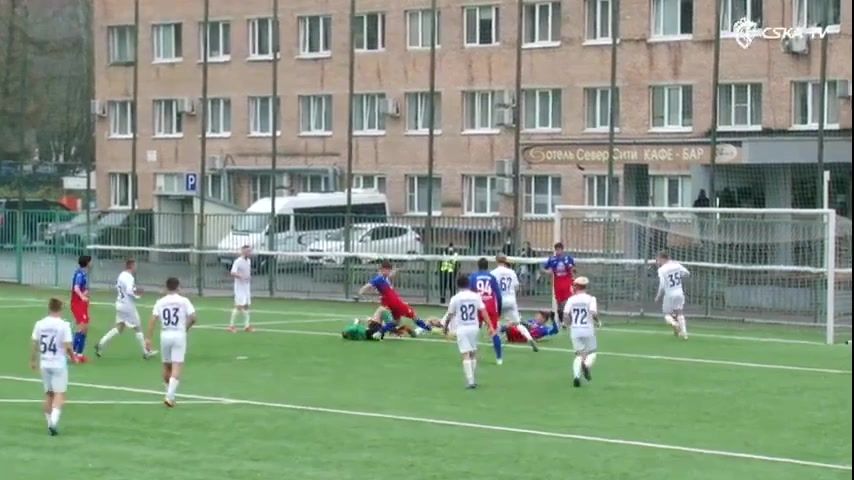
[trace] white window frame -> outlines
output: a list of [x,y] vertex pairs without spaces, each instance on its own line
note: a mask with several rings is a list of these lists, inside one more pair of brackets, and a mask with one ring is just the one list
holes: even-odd
[[305,174],[299,176],[300,187],[299,191],[309,193],[321,193],[329,191],[329,178],[327,175],[313,174]]
[[[649,176],[649,206],[660,208],[688,208],[692,206],[694,200],[690,175],[676,174],[657,174]],[[670,186],[671,182],[676,182],[678,202],[670,202]],[[657,198],[656,193],[658,187],[664,188],[663,197]],[[657,201],[664,200],[664,202]]]
[[[277,115],[278,119],[275,123],[277,128],[276,135],[281,135],[282,126],[281,123],[281,100],[279,97],[274,102],[271,96],[250,96],[248,100],[249,102],[249,137],[254,137],[263,138],[272,136],[272,132],[266,132],[262,131],[258,128],[262,122],[261,114],[266,116],[272,131],[274,120],[274,115]],[[265,101],[267,102],[266,107],[261,104]]]
[[[525,175],[523,178],[523,186],[524,190],[523,194],[524,200],[523,205],[524,217],[530,217],[541,218],[554,216],[555,207],[561,203],[562,196],[563,182],[561,176],[557,175],[539,174],[541,175]],[[548,201],[547,212],[537,212],[537,204],[535,200],[537,196],[535,192],[537,180],[547,179]]]
[[[227,20],[210,20],[208,24],[208,40],[207,44],[208,50],[208,63],[223,63],[231,60],[231,23]],[[205,22],[199,22],[199,52],[200,56],[199,61],[204,63],[205,29]],[[216,38],[219,46],[219,51],[215,56],[211,50],[212,38]]]
[[386,193],[387,187],[387,178],[385,175],[371,174],[357,174],[353,176],[352,189],[369,189],[376,190],[381,193]]
[[[430,127],[428,123],[429,111],[429,92],[422,91],[420,92],[409,92],[405,94],[405,133],[410,134],[421,135],[429,133]],[[442,97],[441,92],[435,92],[434,97],[434,127],[433,131],[436,135],[441,133],[442,108]]]
[[[432,13],[431,9],[406,10],[406,27],[407,49],[412,50],[430,50],[430,37],[429,26],[431,22],[435,30],[435,41],[437,49],[441,47],[441,22],[442,18],[440,9],[436,11],[436,21],[432,23]],[[417,24],[417,32],[412,28]]]
[[[584,101],[585,125],[584,132],[591,133],[601,133],[608,132],[609,128],[611,103],[611,87],[589,87],[584,89]],[[616,91],[615,112],[615,131],[620,131],[620,90],[618,86]],[[591,124],[591,117],[594,118]]]
[[[264,185],[265,180],[268,184],[272,175],[266,174],[257,174],[249,177],[250,183],[249,195],[250,197],[250,202],[255,202],[262,198],[269,198],[270,190],[270,185]],[[286,185],[284,174],[275,175],[276,191],[277,191]]]
[[[498,117],[499,113],[496,107],[497,95],[498,91],[490,90],[468,90],[462,92],[463,109],[462,134],[495,134],[500,133],[500,129],[498,125]],[[489,107],[486,119],[482,119],[483,107],[486,103]],[[469,111],[473,107],[471,122],[469,120]],[[471,108],[468,104],[472,104]]]
[[299,120],[300,136],[330,136],[333,132],[332,119],[333,111],[331,94],[314,94],[312,95],[301,95],[298,97],[299,109]]
[[[109,172],[110,192],[110,209],[131,209],[131,202],[138,203],[136,195],[137,185],[134,184],[130,173]],[[125,194],[122,196],[122,190],[125,190]],[[125,196],[127,201],[122,201]]]
[[[608,174],[592,174],[584,176],[584,205],[591,207],[607,207],[608,205],[611,185],[608,183]],[[619,177],[614,176],[614,183],[613,187],[617,189],[615,197],[619,197]],[[615,205],[619,204],[619,198],[615,198]],[[600,216],[601,212],[597,212],[594,216]]]
[[[332,17],[329,15],[310,15],[298,17],[299,41],[299,51],[298,58],[329,58],[332,54],[331,48],[332,38]],[[313,51],[311,38],[315,35],[317,35],[318,48]],[[317,32],[313,31],[316,29],[320,30]]]
[[[209,97],[206,112],[208,117],[205,123],[205,134],[207,138],[230,138],[232,131],[232,119],[231,102],[230,98],[220,97]],[[214,115],[215,111],[217,114],[216,118]]]
[[[107,27],[108,33],[108,65],[129,65],[134,63],[135,48],[134,44],[136,39],[133,25],[111,25]],[[121,45],[124,40],[125,45]],[[123,58],[121,54],[125,55]]]
[[[500,19],[499,15],[500,11],[498,5],[473,5],[463,7],[463,43],[466,48],[491,47],[500,45]],[[481,43],[481,15],[488,10],[491,10],[492,20],[490,28],[491,43]],[[470,41],[469,36],[469,15],[474,15],[475,28],[474,37],[475,41]]]
[[[677,17],[678,29],[680,29],[683,22],[682,1],[688,1],[695,2],[698,0],[651,0],[651,7],[650,11],[651,17],[651,33],[650,40],[655,41],[689,40],[693,38],[694,22],[693,17],[691,20],[691,33],[685,33],[680,31],[677,33],[662,33],[665,29],[664,20],[665,22],[665,12],[669,10],[669,5],[663,5],[664,2],[676,2],[678,10]],[[696,11],[692,3],[692,18]]]
[[[418,209],[421,202],[419,191],[419,182],[430,180],[427,175],[406,175],[406,199],[407,215],[427,215],[426,207],[424,211]],[[433,188],[432,205],[430,207],[434,216],[440,216],[442,213],[442,197],[441,193],[442,189],[442,176],[434,176],[429,188]],[[422,201],[427,202],[426,198]]]
[[[562,90],[559,88],[537,88],[535,89],[525,89],[522,93],[522,130],[528,133],[554,133],[562,131]],[[548,112],[542,112],[542,97],[547,97],[547,105]],[[547,114],[548,118],[548,124],[541,124],[541,114]]]
[[[109,127],[108,138],[115,139],[132,139],[135,133],[134,116],[134,104],[132,100],[110,100],[108,104]],[[122,121],[121,116],[125,116],[124,119],[127,125],[127,132],[122,127]]]
[[[650,132],[676,133],[685,133],[693,131],[693,118],[694,114],[693,101],[693,85],[655,85],[650,88]],[[663,125],[657,126],[655,124],[656,111],[655,110],[655,92],[659,89],[661,89],[664,99]],[[676,107],[679,113],[679,117],[678,122],[669,118],[670,106],[672,102],[677,102]],[[684,105],[687,98],[691,103],[691,116],[690,121],[686,121],[684,114]],[[672,98],[677,91],[678,93],[678,98]]]
[[[754,22],[757,28],[755,34],[761,33],[764,6],[760,4],[760,8],[758,12],[754,11],[754,0],[723,0],[721,15],[721,22],[720,29],[724,36],[729,37],[734,37],[733,25],[743,17],[747,18]],[[734,5],[738,4],[736,10],[743,11],[745,14],[734,13]]]
[[[820,110],[818,102],[813,100],[818,100],[820,93],[816,91],[819,85],[819,81],[798,81],[792,82],[792,130],[814,130],[818,129],[818,117]],[[825,96],[826,107],[825,110],[825,129],[840,129],[840,103],[837,97],[837,91],[838,85],[836,80],[828,80],[825,86],[826,91]],[[799,88],[806,88],[806,114],[809,119],[808,123],[797,123],[796,115],[797,111],[796,106],[800,101],[797,97]]]
[[[539,48],[556,47],[561,45],[562,10],[560,1],[540,1],[538,2],[524,3],[523,8],[523,48]],[[542,15],[547,15],[547,24],[543,25],[540,20]]]
[[[500,213],[500,200],[498,192],[498,178],[494,176],[480,175],[467,175],[463,177],[463,214],[466,216],[498,216]],[[486,195],[486,199],[477,198],[477,194],[485,190]],[[485,203],[485,208],[478,208],[480,203]],[[485,182],[485,186],[478,186],[478,183]]]
[[[183,25],[179,22],[164,22],[152,24],[152,45],[153,63],[177,63],[183,61]],[[171,36],[171,51],[163,44],[164,38]]]
[[[719,88],[718,103],[718,131],[757,131],[762,129],[762,83],[722,83]],[[726,117],[725,113],[725,105],[722,104],[727,90],[730,101],[728,116],[730,120],[729,124],[722,123]],[[747,123],[736,123],[737,113],[739,108],[745,108]],[[745,89],[747,96],[745,103],[737,102],[736,97],[739,89]],[[758,113],[758,123],[754,123],[754,113]],[[754,95],[759,95],[758,104],[758,110],[755,100]]]
[[[248,61],[269,61],[273,59],[274,55],[279,56],[281,47],[280,44],[279,32],[275,31],[275,19],[272,17],[258,17],[248,19],[248,31],[249,51]],[[268,29],[268,37],[265,45],[261,45],[260,32],[262,28]],[[269,53],[262,53],[264,49]]]
[[[810,11],[809,7],[810,3],[823,0],[793,0],[793,26],[811,29],[816,27],[821,23],[820,20],[814,19],[811,22],[809,16]],[[841,30],[842,4],[841,0],[827,0],[836,3],[835,7],[839,15],[838,22],[833,22],[825,26],[827,33],[840,33]]]
[[[385,135],[386,131],[386,115],[383,107],[386,104],[387,98],[385,93],[359,93],[354,95],[353,122],[354,135],[367,136],[378,136]],[[373,104],[370,103],[373,98]]]
[[[611,16],[613,12],[613,0],[585,0],[585,38],[584,45],[595,45],[610,44],[612,40],[611,28],[612,22]],[[619,34],[619,28],[617,34],[617,39]],[[607,17],[603,19],[603,15]]]
[[[357,14],[354,20],[357,24],[353,27],[356,33],[353,43],[355,51],[360,53],[373,52],[381,52],[385,50],[386,44],[386,18],[384,13],[380,12],[369,12],[365,13]],[[376,31],[377,44],[375,47],[368,44],[369,20],[372,17],[376,17],[377,33]],[[360,37],[358,31],[361,26],[361,35]]]
[[[208,198],[212,198],[227,203],[234,203],[235,183],[234,176],[225,171],[213,173],[208,173],[205,180],[205,188]],[[218,178],[217,182],[213,181]]]
[[183,138],[183,114],[180,110],[180,106],[181,100],[173,98],[157,98],[153,100],[153,138]]

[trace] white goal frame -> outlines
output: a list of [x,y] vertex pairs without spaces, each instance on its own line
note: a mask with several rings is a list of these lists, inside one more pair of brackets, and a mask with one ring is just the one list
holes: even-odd
[[[570,205],[557,205],[554,212],[553,239],[555,243],[565,241],[561,238],[563,222],[571,212],[574,218],[589,217],[591,221],[602,221],[624,213],[644,214],[657,213],[681,215],[714,215],[716,219],[723,215],[796,215],[811,216],[824,223],[825,246],[823,254],[824,263],[818,271],[826,280],[825,316],[826,334],[826,344],[834,344],[835,330],[834,326],[836,309],[835,300],[836,276],[836,211],[832,209],[793,209],[771,208],[767,209],[745,208],[691,208],[619,206],[605,207],[597,207]],[[644,263],[647,261],[634,259],[618,260],[601,258],[603,259],[586,259],[595,261],[632,264]],[[744,266],[743,270],[763,270],[761,266]],[[711,267],[715,264],[703,264],[694,262],[695,265]],[[572,245],[566,245],[567,250],[572,251]],[[579,263],[585,263],[582,258]]]

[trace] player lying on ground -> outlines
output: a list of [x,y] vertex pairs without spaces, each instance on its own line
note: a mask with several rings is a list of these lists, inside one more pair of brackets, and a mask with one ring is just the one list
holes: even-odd
[[50,436],[56,436],[62,407],[65,402],[65,398],[68,382],[68,369],[67,364],[68,358],[75,359],[75,355],[72,349],[72,337],[70,324],[61,318],[62,302],[57,299],[50,299],[48,306],[48,316],[36,322],[31,336],[32,344],[30,358],[30,365],[33,370],[40,370],[44,388],[45,398],[43,408]]
[[[543,310],[536,313],[534,317],[526,322],[511,322],[501,328],[504,334],[508,343],[527,343],[531,344],[532,341],[541,341],[551,336],[558,334],[560,330],[558,323],[553,312]],[[536,347],[536,343],[533,343],[534,351],[539,351]]]
[[690,275],[689,271],[679,263],[671,260],[667,253],[662,252],[657,257],[659,284],[658,292],[655,299],[656,303],[662,300],[662,309],[665,320],[673,329],[674,335],[684,339],[688,339],[686,320],[683,313],[685,302],[683,287],[683,280]]
[[143,291],[136,287],[134,275],[136,267],[136,262],[130,258],[125,265],[125,270],[119,274],[116,285],[117,295],[115,305],[116,311],[115,326],[100,339],[95,348],[96,357],[101,357],[104,349],[111,340],[123,332],[126,327],[130,327],[135,333],[135,337],[140,345],[144,359],[149,359],[159,352],[146,350],[145,338],[140,325],[140,318],[136,303]]
[[[363,321],[359,319],[354,320],[353,324],[345,328],[342,332],[342,338],[346,340],[363,341],[378,341],[382,339],[381,334],[381,330],[383,325],[393,321],[390,312],[381,306],[372,317]],[[411,338],[416,336],[415,331],[407,326],[396,326],[395,329],[388,332],[398,336],[409,335]]]
[[581,375],[588,381],[592,380],[591,371],[597,355],[597,342],[594,326],[599,328],[600,324],[598,317],[598,307],[596,298],[586,293],[589,282],[588,278],[581,276],[574,281],[574,294],[566,301],[564,316],[570,330],[570,335],[575,355],[573,366],[574,379],[573,384],[576,388],[581,386]]
[[379,294],[381,305],[387,309],[391,314],[394,322],[383,324],[379,333],[381,338],[387,333],[395,329],[399,324],[400,319],[403,317],[411,319],[420,329],[430,332],[432,328],[427,323],[420,319],[412,308],[402,300],[391,284],[391,278],[397,273],[390,261],[384,261],[381,266],[380,270],[370,282],[366,284],[359,290],[357,298],[361,297],[366,294],[369,290],[374,289]]

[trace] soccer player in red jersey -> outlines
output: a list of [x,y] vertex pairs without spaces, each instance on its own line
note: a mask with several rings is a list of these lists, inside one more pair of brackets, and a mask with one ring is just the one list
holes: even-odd
[[411,319],[417,326],[426,331],[431,331],[431,327],[417,316],[413,308],[402,300],[391,284],[391,278],[395,272],[390,261],[384,261],[381,266],[380,270],[371,281],[363,286],[359,291],[358,295],[361,296],[371,289],[375,289],[380,297],[381,305],[387,309],[391,314],[394,322],[385,323],[380,331],[381,337],[395,328],[403,317]]
[[573,293],[573,281],[575,262],[573,257],[565,253],[564,246],[560,241],[554,245],[554,255],[549,258],[543,266],[544,270],[548,272],[552,277],[553,281],[554,298],[557,304],[557,314],[561,324],[564,323],[564,307],[567,301]]
[[88,270],[92,260],[91,256],[87,255],[81,255],[78,259],[78,267],[75,271],[73,277],[71,291],[70,308],[75,320],[76,328],[76,332],[73,338],[72,347],[74,354],[74,361],[80,363],[84,363],[88,360],[83,354],[85,347],[86,338],[88,331],[89,318],[88,275]]

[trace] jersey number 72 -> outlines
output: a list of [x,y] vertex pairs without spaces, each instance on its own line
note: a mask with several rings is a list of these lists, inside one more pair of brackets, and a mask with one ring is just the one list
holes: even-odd
[[583,307],[575,307],[571,309],[572,325],[582,326],[587,325],[588,321],[588,310]]
[[175,307],[173,308],[164,308],[161,314],[161,319],[164,327],[173,327],[178,325],[179,321],[179,308]]

